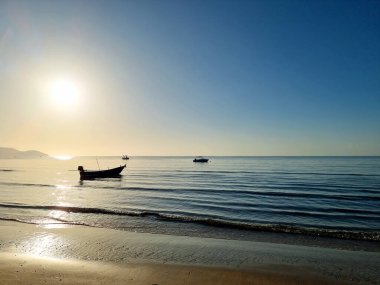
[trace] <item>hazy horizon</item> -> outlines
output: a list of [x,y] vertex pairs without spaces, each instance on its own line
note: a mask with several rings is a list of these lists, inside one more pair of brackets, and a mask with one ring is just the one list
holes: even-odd
[[[327,157],[325,158],[334,157],[379,157],[379,155],[319,155],[206,155],[208,154],[200,155],[187,154],[177,155],[167,155],[153,154],[151,155],[129,155],[129,157],[174,157],[172,158],[181,157],[188,157],[192,158],[195,156],[202,156],[210,158],[224,157],[228,158],[229,157],[234,158],[238,157],[247,158],[253,157],[252,158],[258,157],[256,158],[264,157],[262,158],[268,157],[266,158],[275,157],[286,157],[293,158],[301,157],[299,158],[306,157],[304,158],[311,157],[322,157],[320,158]],[[122,158],[123,154],[106,154],[100,155],[92,154],[86,155],[68,156],[66,155],[62,156],[58,155],[58,156],[51,155],[43,151],[37,150],[30,150],[32,149],[24,150],[19,150],[15,149],[16,150],[22,152],[20,153],[27,152],[40,152],[48,156],[40,158],[47,158],[52,159],[50,158],[61,160],[68,160],[76,158]],[[22,157],[22,153],[20,157],[5,157],[11,159],[14,158],[18,159],[19,158],[23,159],[29,157]],[[0,148],[0,159],[5,158],[1,156],[1,145]],[[31,157],[31,159],[38,158],[40,157]],[[8,148],[13,149],[15,148]]]
[[126,154],[138,156],[380,156],[380,1],[374,1],[185,1],[56,1],[37,0],[33,1],[0,1],[0,146],[26,150],[34,149],[55,156],[114,156]]

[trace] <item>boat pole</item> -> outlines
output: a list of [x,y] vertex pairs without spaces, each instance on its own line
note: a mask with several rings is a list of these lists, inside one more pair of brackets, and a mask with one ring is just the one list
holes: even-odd
[[97,163],[98,167],[99,171],[100,170],[99,163],[98,164],[98,159],[96,158]]

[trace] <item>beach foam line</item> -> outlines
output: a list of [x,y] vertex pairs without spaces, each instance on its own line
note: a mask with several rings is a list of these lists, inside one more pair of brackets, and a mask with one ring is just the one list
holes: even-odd
[[[96,225],[91,225],[86,223],[69,221],[62,219],[51,217],[47,218],[49,219],[44,221],[40,221],[27,220],[19,218],[12,218],[0,217],[0,221],[5,221],[16,222],[25,224],[36,225],[55,225],[53,224],[60,225],[64,225],[81,226],[90,227],[101,228],[100,226]],[[55,222],[52,221],[57,221]]]
[[[0,207],[11,208],[57,211],[61,211],[71,213],[92,214],[97,215],[101,214],[108,215],[138,217],[152,217],[163,221],[167,221],[187,223],[193,223],[210,226],[225,228],[283,233],[287,233],[300,234],[312,236],[331,237],[343,239],[367,240],[374,241],[380,241],[380,231],[362,231],[353,229],[315,228],[300,225],[280,224],[250,223],[239,221],[235,221],[223,220],[217,217],[205,216],[191,216],[186,213],[179,214],[168,212],[157,212],[141,210],[113,210],[101,208],[80,207],[70,206],[44,205],[28,205],[15,203],[9,204],[0,204]],[[102,225],[93,225],[85,223],[59,219],[55,220],[69,224],[99,227]],[[32,220],[14,218],[13,220],[26,223],[40,224]],[[0,219],[7,220],[12,219],[8,217],[0,217]]]

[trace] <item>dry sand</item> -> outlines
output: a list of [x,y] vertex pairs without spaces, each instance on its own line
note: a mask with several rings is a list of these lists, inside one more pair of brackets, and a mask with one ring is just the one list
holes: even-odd
[[46,228],[12,222],[0,222],[0,284],[160,284],[324,284],[379,284],[380,276],[380,252],[367,252],[329,249],[323,248],[241,241],[135,233],[122,231],[84,227],[54,228]]

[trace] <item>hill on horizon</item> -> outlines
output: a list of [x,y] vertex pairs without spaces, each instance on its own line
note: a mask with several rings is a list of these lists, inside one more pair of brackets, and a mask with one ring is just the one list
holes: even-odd
[[0,147],[0,158],[35,158],[48,157],[48,155],[39,151],[34,150],[22,151],[16,150],[18,149],[4,147]]

